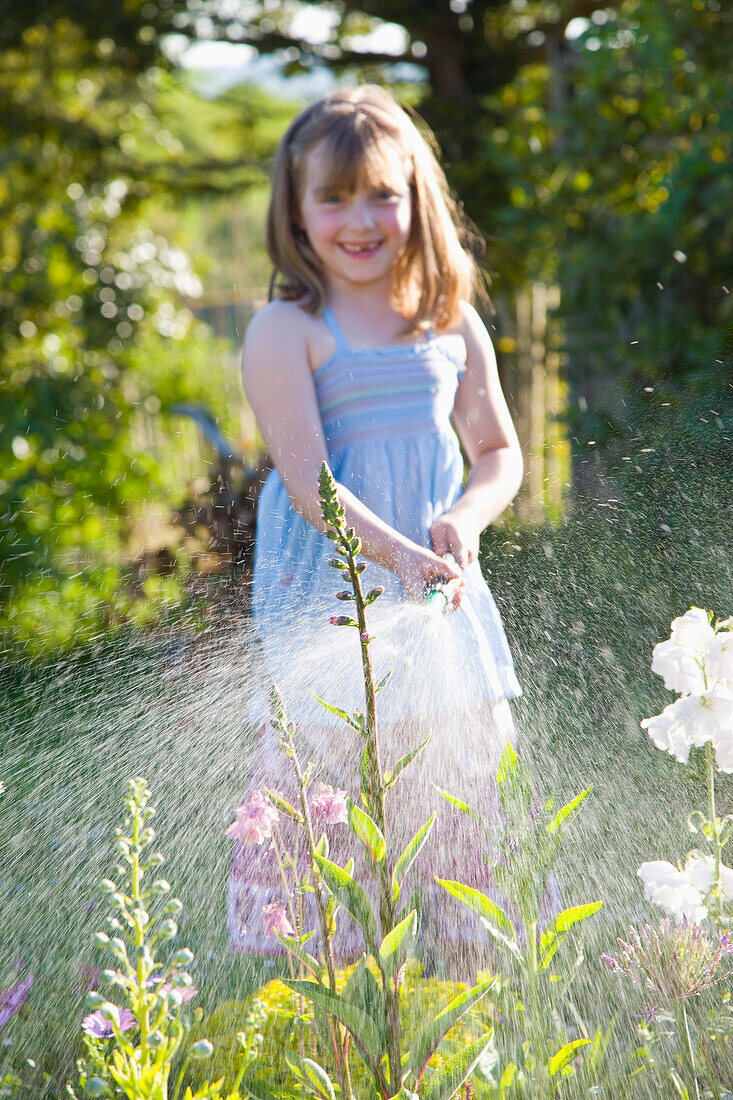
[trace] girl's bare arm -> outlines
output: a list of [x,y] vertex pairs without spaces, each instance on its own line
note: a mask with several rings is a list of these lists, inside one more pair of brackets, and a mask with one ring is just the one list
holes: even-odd
[[517,435],[500,384],[495,354],[489,335],[473,307],[464,305],[464,320],[460,331],[466,342],[467,368],[459,387],[454,408],[453,419],[471,467],[465,491],[449,511],[437,522],[433,536],[434,548],[440,555],[450,542],[459,552],[456,556],[460,564],[465,565],[477,556],[479,534],[504,511],[519,489],[523,474],[523,459]]
[[[254,317],[247,330],[242,361],[244,387],[269,453],[279,472],[294,507],[310,524],[325,532],[318,496],[318,477],[322,462],[328,459],[312,375],[308,362],[304,324],[295,305],[276,301],[269,304]],[[458,571],[402,535],[382,520],[343,485],[338,485],[339,498],[345,509],[347,523],[358,531],[365,556],[404,577],[406,568],[426,576],[430,571],[445,574],[449,579],[460,575]]]

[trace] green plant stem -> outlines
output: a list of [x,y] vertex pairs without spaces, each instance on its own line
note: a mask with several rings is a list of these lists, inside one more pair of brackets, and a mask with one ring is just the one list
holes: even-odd
[[[291,726],[284,725],[288,738],[288,755],[296,777],[303,825],[314,883],[314,889],[323,943],[323,948],[330,989],[336,993],[336,977],[331,938],[324,899],[322,882],[316,854],[317,847],[306,792],[306,786],[295,748]],[[342,1095],[347,1100],[352,1100],[352,1091],[346,1043],[343,1028],[337,1020],[333,1020],[332,1026],[337,1038],[336,1058]]]
[[[144,1006],[145,998],[145,970],[142,950],[143,931],[140,920],[136,916],[134,920],[135,936],[135,943],[138,957],[136,961],[138,1004],[138,1010],[137,1014],[140,1025],[140,1060],[141,1076],[148,1070],[148,1061],[147,1038],[149,1028],[148,1011]],[[139,857],[141,820],[139,806],[135,804],[132,817],[132,889],[133,913],[140,906],[140,861]]]
[[708,792],[708,810],[710,817],[711,840],[713,849],[714,867],[714,880],[711,886],[715,915],[719,917],[721,892],[721,849],[720,824],[717,817],[715,790],[715,754],[714,747],[711,742],[707,742],[705,747],[707,766]]
[[527,1022],[527,1035],[533,1052],[537,1076],[538,1100],[552,1097],[552,1092],[548,1068],[548,1047],[544,1024],[547,1014],[542,1004],[539,986],[539,961],[537,947],[537,921],[528,920],[525,924],[525,934],[527,942],[526,955],[526,969],[528,985],[526,1002]]
[[700,1094],[698,1085],[693,1046],[689,1027],[689,1023],[684,1000],[675,1003],[675,1016],[685,1064],[693,1087],[695,1100],[700,1100]]

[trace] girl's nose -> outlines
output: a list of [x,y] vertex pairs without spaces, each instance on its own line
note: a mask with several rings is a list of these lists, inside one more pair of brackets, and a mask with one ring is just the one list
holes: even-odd
[[372,227],[375,223],[374,212],[369,201],[355,201],[352,206],[351,211],[351,222],[354,227],[361,228]]

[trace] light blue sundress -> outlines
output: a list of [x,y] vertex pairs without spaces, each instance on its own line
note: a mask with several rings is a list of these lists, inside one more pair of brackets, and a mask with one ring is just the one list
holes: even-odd
[[[385,592],[367,611],[375,675],[392,674],[376,700],[382,764],[386,769],[431,732],[431,739],[400,781],[400,812],[391,823],[389,844],[399,852],[431,812],[437,813],[429,856],[422,854],[415,871],[423,895],[431,898],[433,933],[440,942],[486,939],[481,927],[471,927],[450,898],[433,884],[435,874],[492,890],[485,858],[485,837],[440,797],[438,787],[456,793],[490,820],[496,812],[494,776],[502,750],[514,734],[508,700],[521,693],[497,608],[476,561],[465,570],[466,590],[459,610],[439,613],[407,598],[395,573],[370,562],[361,578],[366,589],[383,584]],[[271,472],[260,495],[257,524],[252,621],[265,670],[262,687],[254,690],[248,717],[261,726],[244,801],[260,788],[279,789],[294,799],[293,776],[268,718],[268,681],[276,682],[301,738],[302,763],[314,763],[315,774],[358,797],[358,760],[364,745],[360,736],[323,709],[316,696],[349,711],[365,708],[359,640],[355,629],[330,625],[329,618],[350,609],[334,595],[345,587],[343,576],[327,563],[334,557],[334,545],[295,511],[278,472]],[[458,440],[449,420],[464,367],[431,331],[414,345],[349,349],[329,308],[323,315],[335,338],[336,350],[314,373],[314,382],[332,474],[378,516],[416,543],[430,547],[430,525],[453,505],[462,492],[464,466]],[[285,904],[273,843],[252,844],[235,841],[228,891],[228,926],[233,950],[278,955],[283,949],[266,931],[268,906]],[[339,959],[355,959],[364,948],[358,928],[341,919],[334,947]],[[346,825],[333,825],[329,839],[331,858],[344,865],[353,852]],[[363,885],[371,881],[357,854],[357,874]]]
[[[455,359],[431,330],[420,343],[378,348],[350,349],[330,308],[323,315],[337,343],[334,353],[314,372],[313,378],[331,469],[336,479],[385,522],[416,543],[430,548],[429,528],[462,494],[464,463],[450,419],[464,364]],[[278,684],[292,718],[303,724],[323,724],[326,715],[313,693],[350,710],[363,704],[358,638],[354,629],[332,627],[328,617],[348,611],[348,605],[335,600],[335,593],[344,587],[343,577],[327,564],[334,555],[334,545],[295,511],[278,472],[273,470],[262,489],[258,511],[252,607],[254,626],[270,677]],[[395,573],[370,562],[362,578],[366,589],[383,584],[386,593],[369,608],[369,629],[375,640],[371,649],[377,676],[391,669],[391,680],[380,696],[379,720],[387,722],[424,715],[435,707],[424,685],[437,679],[445,690],[441,698],[454,708],[516,697],[521,693],[497,607],[476,561],[465,570],[466,592],[460,609],[437,617],[407,598]],[[264,698],[258,698],[250,716],[264,720]],[[455,673],[450,679],[447,658]]]

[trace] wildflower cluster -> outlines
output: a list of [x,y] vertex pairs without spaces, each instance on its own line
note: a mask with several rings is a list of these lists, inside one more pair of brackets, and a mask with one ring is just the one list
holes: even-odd
[[671,1002],[691,998],[733,975],[733,942],[729,934],[720,934],[710,937],[699,927],[675,926],[671,920],[663,919],[657,929],[649,924],[630,930],[629,941],[618,938],[619,952],[617,957],[602,956],[614,972],[626,975],[635,984],[654,994],[656,998],[664,1002]]

